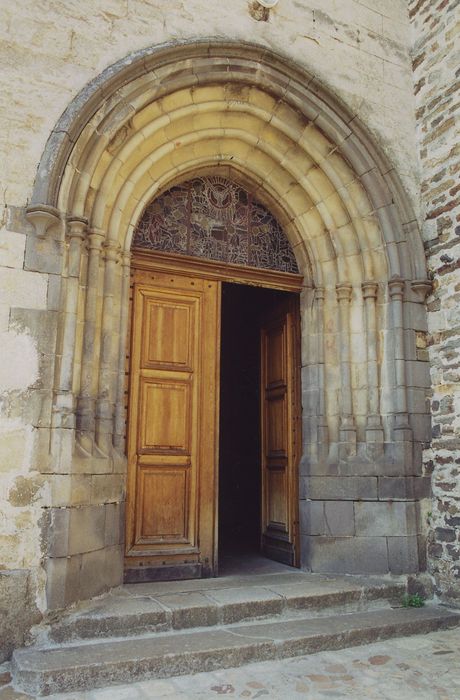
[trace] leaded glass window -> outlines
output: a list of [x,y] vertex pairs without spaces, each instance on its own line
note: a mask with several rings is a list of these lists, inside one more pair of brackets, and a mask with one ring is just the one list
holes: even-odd
[[298,273],[298,267],[291,247],[279,224],[272,214],[247,191],[233,182],[219,176],[198,177],[168,190],[147,207],[134,233],[133,246],[166,252],[199,257],[218,261],[281,271]]

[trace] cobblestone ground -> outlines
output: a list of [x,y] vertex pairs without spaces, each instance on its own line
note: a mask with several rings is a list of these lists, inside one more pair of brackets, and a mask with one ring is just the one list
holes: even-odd
[[[453,630],[381,642],[365,646],[273,662],[256,663],[241,668],[177,677],[166,680],[154,680],[78,693],[69,693],[49,696],[49,700],[147,700],[161,698],[168,700],[204,700],[224,697],[233,698],[278,700],[301,698],[316,700],[339,698],[390,700],[460,700],[460,628]],[[31,696],[15,691],[9,683],[6,666],[4,673],[0,673],[0,683],[4,684],[0,691],[0,700],[30,700]]]

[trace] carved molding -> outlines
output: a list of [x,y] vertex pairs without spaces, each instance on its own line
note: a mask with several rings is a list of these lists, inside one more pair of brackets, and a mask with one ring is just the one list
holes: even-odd
[[424,303],[426,298],[432,290],[432,282],[427,279],[421,279],[419,280],[414,280],[410,283],[412,291],[417,298],[420,303]]
[[44,204],[29,206],[26,211],[26,218],[32,225],[35,231],[36,237],[41,239],[45,239],[47,234],[50,229],[61,221],[61,218],[59,210],[52,206]]

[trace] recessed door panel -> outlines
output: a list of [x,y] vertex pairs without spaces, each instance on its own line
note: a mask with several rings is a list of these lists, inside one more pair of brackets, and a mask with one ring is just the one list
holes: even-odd
[[165,379],[160,376],[155,378],[140,376],[139,453],[145,453],[190,454],[192,443],[192,394],[193,384],[190,378],[182,382]]
[[286,404],[287,402],[287,394],[284,387],[281,392],[274,393],[267,390],[266,395],[267,440],[266,444],[267,456],[270,457],[277,455],[287,456],[287,434],[286,436],[288,412]]
[[273,325],[268,327],[265,332],[266,346],[265,350],[266,354],[266,380],[268,388],[281,384],[286,385],[286,346],[287,342],[286,333],[286,328],[284,323],[276,322]]
[[286,526],[288,518],[287,507],[286,480],[286,473],[285,469],[269,469],[267,474],[268,482],[268,521],[272,527],[275,527],[287,532]]
[[189,510],[189,504],[190,490],[188,482],[189,468],[170,468],[162,466],[142,467],[138,475],[138,491],[140,499],[139,508],[137,512],[136,535],[136,541],[150,543],[173,544],[179,541],[188,542]]
[[145,329],[143,336],[141,366],[145,368],[166,368],[191,370],[194,362],[193,353],[193,331],[196,325],[196,305],[193,300],[180,302],[176,300],[160,297],[145,299],[144,321]]

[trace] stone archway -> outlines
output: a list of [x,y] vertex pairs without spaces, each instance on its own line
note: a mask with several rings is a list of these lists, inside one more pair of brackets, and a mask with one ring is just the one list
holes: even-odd
[[[120,581],[122,568],[121,528],[125,462],[124,361],[128,319],[130,247],[133,231],[146,205],[164,190],[199,172],[219,172],[248,188],[276,216],[289,239],[304,279],[302,309],[303,453],[301,463],[301,526],[304,567],[314,570],[369,573],[418,571],[423,565],[419,502],[426,494],[426,480],[421,477],[421,450],[428,424],[425,403],[428,374],[425,363],[417,358],[416,335],[425,331],[424,300],[428,288],[423,250],[415,220],[397,175],[359,120],[313,78],[281,57],[254,45],[218,42],[188,44],[145,50],[110,68],[75,99],[54,129],[40,164],[28,217],[35,227],[35,235],[29,237],[25,258],[61,281],[49,460],[50,470],[91,478],[91,505],[72,506],[50,514],[51,527],[68,528],[68,548],[48,549],[48,605],[55,608],[97,593]],[[74,534],[84,521],[86,538]]]

